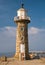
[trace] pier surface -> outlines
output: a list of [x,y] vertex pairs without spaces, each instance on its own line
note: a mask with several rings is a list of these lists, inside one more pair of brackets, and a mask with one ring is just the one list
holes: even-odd
[[45,58],[37,59],[29,60],[21,61],[17,61],[13,58],[8,58],[8,60],[6,61],[0,61],[0,65],[45,65]]

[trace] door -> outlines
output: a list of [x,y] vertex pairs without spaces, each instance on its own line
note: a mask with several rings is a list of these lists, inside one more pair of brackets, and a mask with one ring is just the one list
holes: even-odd
[[20,50],[21,56],[21,60],[25,60],[25,44],[20,44]]

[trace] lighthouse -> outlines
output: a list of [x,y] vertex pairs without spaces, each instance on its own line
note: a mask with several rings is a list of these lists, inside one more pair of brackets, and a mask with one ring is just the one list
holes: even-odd
[[28,23],[30,23],[30,17],[27,16],[27,10],[25,10],[24,5],[25,4],[22,4],[20,9],[18,10],[17,11],[17,16],[14,17],[14,21],[17,25],[16,34],[16,48],[15,59],[20,60],[24,60],[29,59],[29,54],[28,50],[29,52],[28,41]]

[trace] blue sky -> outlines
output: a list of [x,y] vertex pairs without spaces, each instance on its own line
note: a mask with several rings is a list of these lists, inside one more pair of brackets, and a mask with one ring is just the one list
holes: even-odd
[[[21,0],[0,0],[0,52],[10,52],[11,50],[11,52],[15,51],[16,35],[16,24],[15,24],[13,19],[15,18],[13,17],[17,15],[16,11],[17,13],[17,11],[21,6]],[[28,30],[29,40],[29,49],[32,50],[41,50],[45,51],[45,0],[23,0],[24,4],[24,8],[28,10],[28,16],[30,16],[31,20],[31,24],[30,22]]]

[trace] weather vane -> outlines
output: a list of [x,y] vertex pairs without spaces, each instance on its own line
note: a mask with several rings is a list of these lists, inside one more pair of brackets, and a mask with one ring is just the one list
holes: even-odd
[[22,2],[22,8],[24,8],[24,4]]
[[21,0],[21,7],[24,8],[24,5],[23,2],[24,4],[23,0]]

